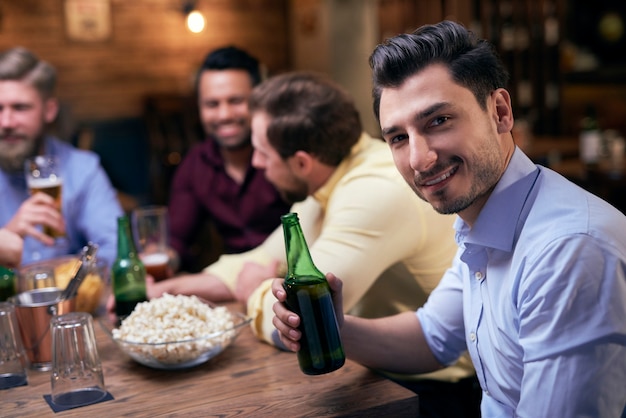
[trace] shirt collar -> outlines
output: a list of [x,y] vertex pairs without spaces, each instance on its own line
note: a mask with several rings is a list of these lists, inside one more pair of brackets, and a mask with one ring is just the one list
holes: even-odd
[[366,133],[362,133],[356,144],[352,147],[349,155],[342,160],[328,180],[313,194],[313,198],[318,201],[320,205],[324,208],[326,207],[328,200],[338,182],[343,178],[346,173],[352,169],[355,165],[360,164],[361,160],[359,157],[362,152],[366,150],[368,142],[373,139]]
[[220,151],[219,146],[213,138],[209,136],[206,138],[202,148],[202,154],[205,160],[211,165],[215,167],[223,167],[224,165],[223,159]]
[[457,233],[457,242],[467,244],[474,244],[486,247],[494,248],[504,251],[512,251],[519,228],[524,223],[523,208],[539,174],[539,168],[517,147],[504,173],[479,214],[474,226],[470,228],[461,218],[457,218],[455,225]]

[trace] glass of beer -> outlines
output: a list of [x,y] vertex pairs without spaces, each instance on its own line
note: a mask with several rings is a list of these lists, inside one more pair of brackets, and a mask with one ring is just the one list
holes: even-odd
[[139,256],[145,266],[147,273],[154,277],[155,281],[163,280],[168,277],[170,268],[169,267],[170,258],[168,250],[168,211],[166,206],[147,206],[135,209],[132,213],[132,225],[135,242]]
[[[52,197],[55,201],[55,205],[61,213],[62,199],[62,179],[60,174],[60,170],[57,158],[53,156],[45,155],[40,155],[31,159],[27,159],[25,163],[25,173],[28,187],[31,194],[42,192]],[[49,227],[44,226],[43,232],[47,235],[56,238],[64,237],[64,234]]]

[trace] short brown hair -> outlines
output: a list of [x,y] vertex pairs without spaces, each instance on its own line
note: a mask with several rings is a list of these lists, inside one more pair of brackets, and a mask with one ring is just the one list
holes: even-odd
[[271,118],[266,132],[270,144],[284,160],[300,150],[307,152],[316,157],[320,162],[336,167],[349,154],[352,147],[358,140],[362,132],[362,126],[359,114],[350,95],[338,85],[322,75],[306,72],[292,72],[272,77],[265,81],[254,89],[250,98],[250,112],[265,112]]
[[51,97],[54,93],[56,85],[57,76],[55,68],[48,63],[39,59],[35,54],[22,47],[16,47],[0,53],[0,80],[8,80],[23,81],[28,83],[35,87],[44,98]]

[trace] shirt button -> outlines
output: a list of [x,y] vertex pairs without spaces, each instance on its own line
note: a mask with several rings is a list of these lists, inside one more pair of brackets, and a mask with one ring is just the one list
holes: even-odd
[[474,342],[476,341],[476,334],[473,332],[471,332],[469,336],[471,341]]
[[479,271],[475,273],[475,279],[480,281],[481,280],[482,280],[484,276],[483,276],[482,272]]

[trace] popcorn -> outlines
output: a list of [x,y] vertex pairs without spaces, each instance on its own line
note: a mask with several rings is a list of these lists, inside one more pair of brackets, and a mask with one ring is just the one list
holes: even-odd
[[149,356],[164,364],[175,364],[193,360],[202,354],[228,342],[235,335],[233,317],[225,307],[218,307],[212,308],[195,296],[174,295],[164,294],[162,297],[138,304],[130,315],[123,320],[119,328],[112,331],[114,339],[125,342],[128,349],[139,355]]

